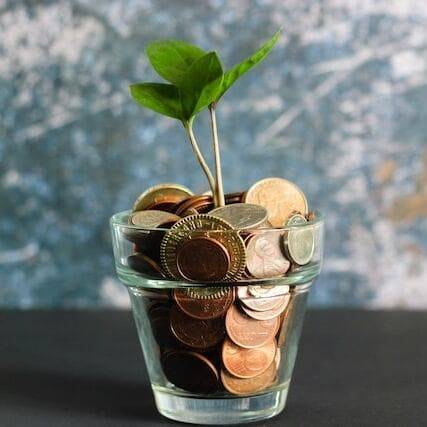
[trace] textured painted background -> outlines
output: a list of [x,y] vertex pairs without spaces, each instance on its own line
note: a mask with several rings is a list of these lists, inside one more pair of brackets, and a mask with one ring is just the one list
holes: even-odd
[[[155,183],[175,180],[200,191],[207,188],[178,123],[140,109],[128,98],[127,83],[154,78],[142,53],[146,41],[161,37],[185,38],[207,49],[218,49],[228,66],[250,53],[281,25],[286,33],[268,61],[247,76],[226,96],[219,110],[226,190],[242,189],[264,176],[283,176],[301,185],[313,206],[325,212],[328,224],[325,268],[311,296],[311,304],[427,308],[427,36],[427,6],[423,0],[326,0],[192,1],[186,0],[0,1],[0,304],[5,307],[126,305],[127,297],[115,279],[107,220],[112,213],[129,207],[138,192]],[[199,121],[199,136],[207,141],[206,117]]]

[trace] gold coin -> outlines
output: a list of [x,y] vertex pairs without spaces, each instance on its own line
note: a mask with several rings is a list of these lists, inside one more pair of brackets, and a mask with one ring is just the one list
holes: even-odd
[[306,225],[307,221],[303,215],[296,214],[289,219],[286,225],[292,226],[284,235],[284,245],[285,251],[289,259],[290,259],[295,263],[299,265],[305,265],[310,262],[314,255],[315,243],[314,229],[312,226]]
[[168,212],[157,210],[145,210],[143,211],[138,211],[134,212],[129,215],[129,224],[141,227],[142,228],[151,229],[156,228],[176,222],[181,219],[178,215],[172,214]]
[[210,211],[209,214],[225,220],[233,226],[234,228],[239,230],[256,228],[264,224],[267,220],[267,210],[261,206],[248,203],[236,203],[216,208]]
[[245,202],[260,205],[266,208],[268,215],[268,220],[274,227],[278,228],[283,227],[286,221],[293,212],[296,211],[306,215],[308,208],[307,200],[303,192],[294,184],[282,178],[266,178],[254,184],[247,192],[245,196]]
[[159,184],[148,189],[141,194],[136,200],[133,206],[133,211],[140,211],[156,205],[171,204],[171,206],[188,197],[194,194],[187,188],[179,184],[169,183],[164,184]]
[[[210,215],[200,214],[186,217],[177,222],[166,234],[163,239],[160,246],[160,255],[162,265],[169,277],[177,279],[183,279],[177,262],[179,249],[183,243],[191,239],[209,238],[215,240],[225,248],[229,257],[229,265],[228,270],[222,281],[228,281],[237,280],[242,274],[244,270],[246,262],[246,256],[244,243],[242,239],[229,223],[221,219]],[[203,263],[207,269],[212,269],[211,260],[206,257],[203,259],[199,259],[197,263]],[[203,270],[203,265],[197,268]]]

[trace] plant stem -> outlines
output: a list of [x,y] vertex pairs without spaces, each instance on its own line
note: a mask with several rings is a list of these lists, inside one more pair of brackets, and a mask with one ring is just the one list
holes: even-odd
[[216,206],[225,206],[225,200],[222,179],[221,162],[219,146],[215,108],[215,104],[210,104],[209,109],[211,122],[212,142],[214,154],[215,164],[215,192]]
[[193,121],[191,118],[188,122],[183,122],[186,132],[191,144],[194,153],[196,157],[206,176],[213,195],[214,203],[216,198],[215,193],[215,181],[213,176],[201,152],[194,134],[193,129]]

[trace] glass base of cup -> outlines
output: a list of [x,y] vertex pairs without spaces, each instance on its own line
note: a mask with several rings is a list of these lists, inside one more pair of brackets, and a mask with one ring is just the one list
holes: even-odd
[[177,395],[156,387],[154,389],[154,395],[158,411],[164,416],[176,421],[195,424],[214,425],[219,425],[238,424],[258,421],[272,418],[281,412],[285,406],[288,393],[288,387],[259,395],[247,397],[211,398],[197,398]]

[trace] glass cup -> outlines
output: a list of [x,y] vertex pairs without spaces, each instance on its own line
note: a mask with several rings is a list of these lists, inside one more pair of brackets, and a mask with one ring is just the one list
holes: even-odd
[[[303,322],[308,293],[322,266],[324,219],[317,212],[314,219],[305,223],[297,223],[280,229],[260,228],[253,230],[209,230],[208,237],[234,248],[227,261],[228,271],[233,271],[234,277],[227,276],[222,280],[197,280],[197,273],[208,278],[216,257],[205,251],[192,253],[193,257],[186,257],[180,253],[179,263],[170,247],[183,248],[182,242],[208,235],[200,230],[146,229],[128,224],[129,211],[113,215],[111,225],[117,276],[127,288],[157,407],[161,414],[174,420],[199,424],[234,424],[267,419],[280,413],[285,406]],[[232,246],[230,240],[239,244]]]

